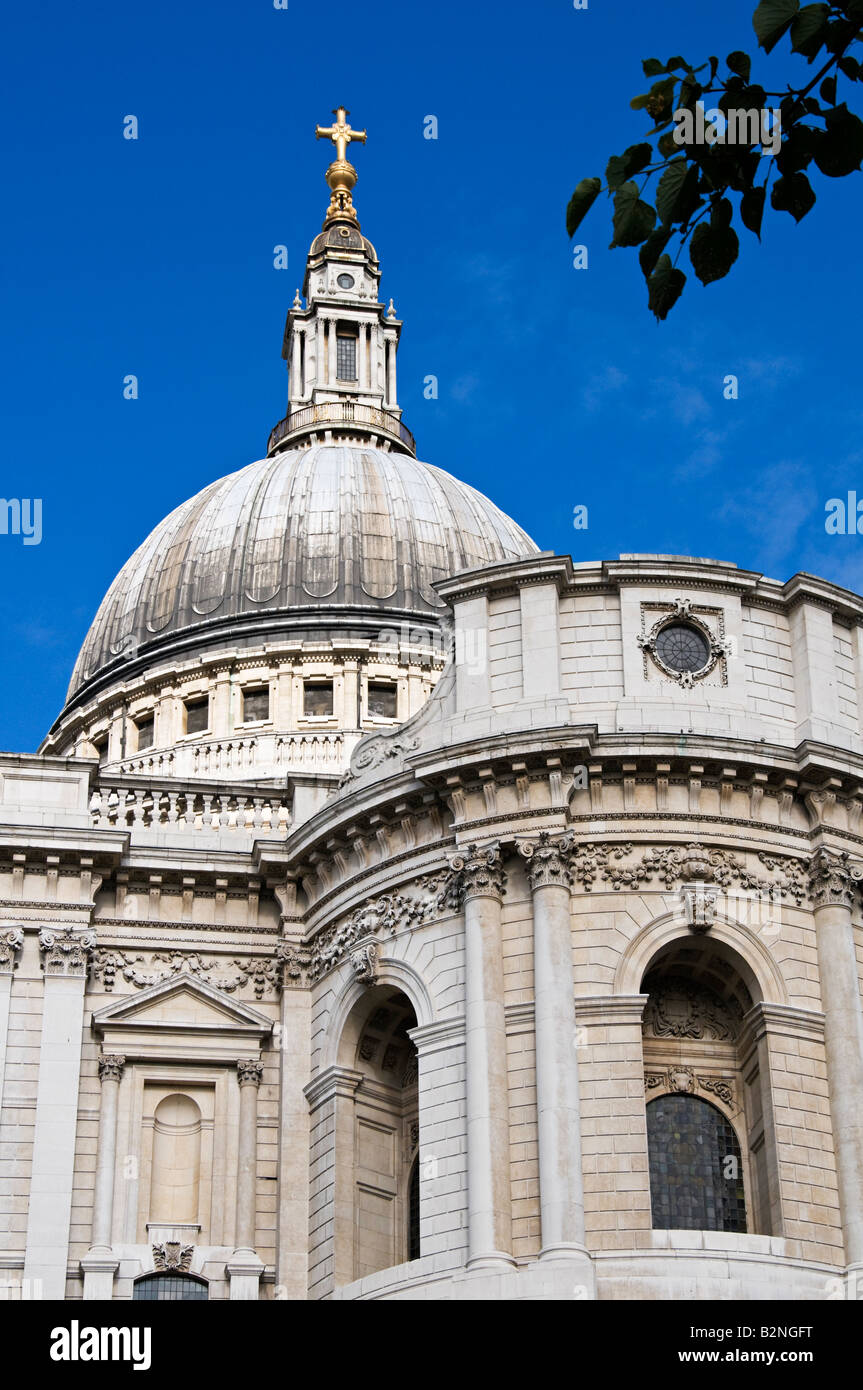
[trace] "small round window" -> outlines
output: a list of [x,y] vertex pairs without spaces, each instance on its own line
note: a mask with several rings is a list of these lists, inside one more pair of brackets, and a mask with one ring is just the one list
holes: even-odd
[[706,638],[698,628],[687,624],[673,623],[663,628],[655,638],[655,651],[662,663],[671,671],[681,673],[687,672],[694,673],[702,670],[710,661],[710,649]]
[[348,274],[340,274],[337,279],[338,286],[343,289],[349,289],[353,288],[355,282],[354,277]]

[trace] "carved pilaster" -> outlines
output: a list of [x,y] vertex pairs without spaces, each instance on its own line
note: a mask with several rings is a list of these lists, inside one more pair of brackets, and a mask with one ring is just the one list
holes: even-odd
[[479,848],[474,843],[465,850],[449,856],[448,861],[452,876],[452,886],[462,905],[470,898],[485,897],[501,900],[506,891],[500,846],[496,843]]
[[11,974],[17,967],[17,956],[23,944],[24,936],[23,929],[17,927],[5,929],[0,933],[0,974]]
[[39,935],[40,948],[43,954],[43,968],[46,975],[84,976],[87,970],[89,955],[96,945],[96,934],[91,930],[77,930],[71,927],[41,929]]
[[120,1082],[126,1060],[125,1056],[117,1054],[103,1054],[99,1060],[99,1077],[101,1082],[110,1081]]
[[263,1067],[262,1061],[256,1059],[237,1059],[238,1082],[241,1087],[251,1085],[256,1087],[260,1085]]
[[525,860],[527,877],[532,892],[541,887],[556,885],[570,888],[572,883],[572,871],[570,861],[575,839],[571,833],[554,839],[548,831],[542,831],[536,840],[518,842],[518,851]]
[[855,901],[855,887],[863,878],[863,865],[852,862],[847,852],[837,854],[821,848],[811,858],[808,868],[809,893],[815,907],[831,905],[840,905],[851,908]]

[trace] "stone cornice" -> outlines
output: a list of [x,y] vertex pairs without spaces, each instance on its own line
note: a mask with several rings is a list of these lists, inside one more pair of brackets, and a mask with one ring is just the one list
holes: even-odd
[[320,1074],[303,1088],[303,1092],[309,1104],[310,1110],[313,1111],[330,1100],[338,1097],[351,1098],[363,1080],[363,1073],[351,1068],[333,1065]]
[[745,1015],[738,1041],[740,1047],[751,1047],[769,1032],[823,1043],[825,1019],[824,1013],[817,1010],[773,1003],[761,1002],[752,1007]]
[[583,995],[575,994],[575,1011],[577,1023],[593,1026],[636,1026],[641,1027],[643,1012],[649,996],[645,994],[627,995]]

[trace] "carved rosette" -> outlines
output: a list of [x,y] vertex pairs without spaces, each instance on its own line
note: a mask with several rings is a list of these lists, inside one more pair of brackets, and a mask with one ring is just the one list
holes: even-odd
[[96,947],[96,934],[91,930],[78,930],[70,927],[58,928],[41,928],[39,935],[40,948],[43,954],[43,970],[46,975],[85,976],[90,952]]
[[526,873],[531,891],[550,886],[560,886],[569,889],[573,881],[571,858],[574,846],[574,836],[570,833],[556,839],[547,831],[542,831],[537,839],[518,843],[518,851],[526,861]]
[[194,1245],[183,1245],[179,1242],[167,1242],[160,1244],[153,1244],[152,1249],[155,1270],[162,1272],[174,1271],[184,1273],[189,1271],[194,1251]]
[[815,907],[838,905],[853,908],[855,901],[856,886],[863,878],[863,865],[852,862],[847,852],[836,854],[822,848],[816,851],[809,863],[808,876],[810,896]]
[[721,1077],[700,1075],[691,1068],[683,1066],[670,1068],[661,1072],[648,1072],[645,1076],[645,1091],[660,1090],[673,1093],[693,1094],[698,1088],[712,1094],[731,1110],[735,1109],[735,1093],[733,1083]]
[[237,1059],[238,1082],[240,1086],[252,1085],[257,1086],[261,1083],[263,1064],[259,1059]]
[[110,1081],[119,1083],[126,1061],[125,1056],[117,1054],[103,1054],[99,1060],[99,1076],[101,1082]]
[[378,948],[375,942],[360,945],[350,956],[350,962],[357,980],[364,983],[373,983],[377,977],[377,966]]
[[11,974],[17,967],[17,956],[23,944],[24,934],[22,927],[3,929],[0,933],[0,974]]
[[489,897],[501,900],[506,891],[500,844],[491,844],[480,849],[473,843],[465,851],[449,856],[448,861],[452,876],[452,886],[462,906],[470,897]]

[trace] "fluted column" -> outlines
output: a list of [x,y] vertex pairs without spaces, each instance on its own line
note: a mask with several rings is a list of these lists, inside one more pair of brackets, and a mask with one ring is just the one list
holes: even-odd
[[262,1072],[262,1062],[257,1059],[242,1059],[237,1062],[240,1102],[236,1213],[235,1248],[227,1267],[231,1282],[230,1299],[252,1300],[258,1298],[259,1282],[263,1266],[255,1251],[256,1223],[257,1121],[258,1090]]
[[126,1057],[114,1054],[103,1054],[99,1061],[99,1075],[101,1083],[101,1103],[93,1207],[91,1246],[81,1265],[84,1276],[84,1300],[103,1301],[112,1297],[113,1279],[120,1262],[111,1250],[119,1088]]
[[12,978],[17,965],[18,955],[23,945],[24,935],[22,928],[4,926],[0,934],[0,1111],[2,1109],[7,1041],[11,999]]
[[833,1132],[835,1137],[839,1190],[846,1255],[849,1264],[863,1263],[863,1009],[854,940],[852,913],[855,897],[855,884],[863,878],[863,868],[851,864],[847,854],[835,855],[821,848],[810,861],[809,880],[814,912],[820,979],[825,1022],[825,1041]]
[[463,903],[465,930],[466,1000],[465,1010],[468,1208],[468,1268],[512,1267],[512,1223],[509,1153],[509,1127],[501,915],[504,878],[499,845],[491,845],[480,850],[475,846],[450,858]]
[[101,1102],[92,1230],[92,1249],[103,1250],[110,1249],[112,1229],[118,1100],[120,1083],[125,1062],[124,1055],[106,1054],[99,1060],[99,1075],[101,1083]]
[[561,1258],[576,1253],[582,1257],[584,1238],[584,1189],[582,1168],[571,932],[569,855],[573,844],[571,835],[554,840],[544,831],[537,841],[521,843],[519,849],[525,860],[533,907],[536,1070],[542,1257]]

